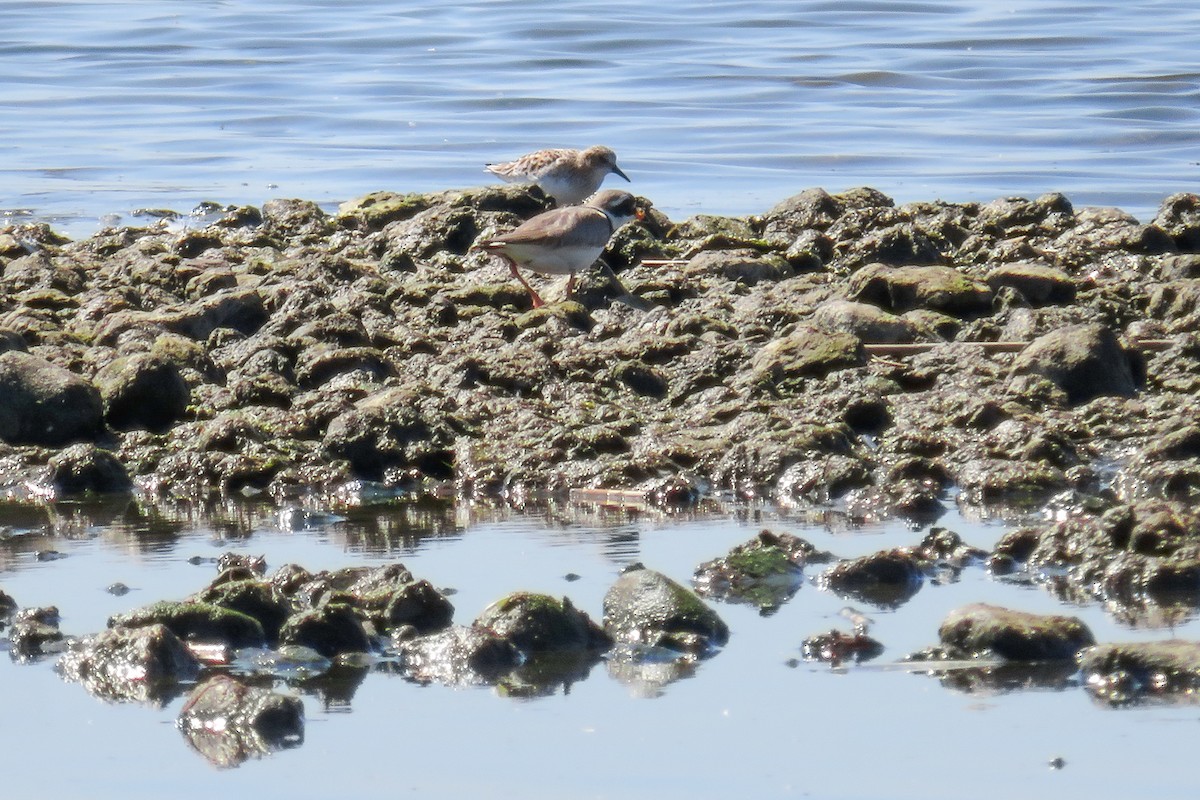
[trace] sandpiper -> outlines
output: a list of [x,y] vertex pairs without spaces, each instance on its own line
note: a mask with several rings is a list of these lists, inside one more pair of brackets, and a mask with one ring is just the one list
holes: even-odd
[[518,264],[541,274],[569,274],[567,297],[573,292],[576,272],[592,265],[603,251],[614,232],[627,222],[644,218],[644,210],[638,207],[636,198],[628,192],[617,190],[606,190],[593,195],[586,204],[549,210],[528,220],[513,230],[480,243],[479,248],[498,255],[508,263],[512,273],[528,291],[535,309],[545,303],[518,270]]
[[554,198],[559,206],[573,205],[581,202],[597,191],[606,176],[610,173],[615,173],[626,180],[630,180],[617,165],[614,150],[603,146],[593,146],[584,150],[552,149],[540,150],[520,157],[513,161],[486,165],[486,170],[509,182],[535,183],[548,195]]

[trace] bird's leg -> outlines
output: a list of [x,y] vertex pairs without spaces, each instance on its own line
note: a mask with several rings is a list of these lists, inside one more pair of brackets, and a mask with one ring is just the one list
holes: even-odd
[[512,274],[527,290],[531,298],[533,308],[538,308],[546,304],[539,295],[518,271],[515,261],[507,258]]
[[570,298],[574,289],[576,274],[575,276],[575,272],[571,271],[569,279],[566,289],[566,297]]

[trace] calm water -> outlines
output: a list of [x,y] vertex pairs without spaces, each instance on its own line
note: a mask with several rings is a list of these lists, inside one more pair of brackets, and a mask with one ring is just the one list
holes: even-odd
[[875,186],[899,200],[981,200],[1062,190],[1078,205],[1118,205],[1146,220],[1170,192],[1200,189],[1200,51],[1196,47],[1200,8],[1193,0],[1131,2],[1078,0],[772,1],[734,3],[544,2],[407,3],[400,0],[191,0],[187,3],[3,0],[0,33],[0,209],[31,214],[81,236],[140,207],[190,210],[199,200],[258,204],[274,196],[305,197],[330,205],[377,189],[426,190],[481,184],[481,165],[545,146],[614,146],[636,189],[677,219],[696,213],[755,213],[806,187]]
[[[733,631],[728,646],[690,677],[649,692],[620,682],[599,663],[587,678],[549,697],[522,701],[485,688],[421,687],[390,674],[369,673],[351,697],[331,704],[304,692],[307,729],[302,746],[220,771],[193,752],[173,724],[183,700],[159,708],[106,704],[56,677],[49,661],[21,665],[0,657],[0,764],[7,796],[106,799],[165,796],[174,798],[336,796],[488,797],[557,800],[564,798],[777,797],[861,798],[1194,797],[1195,706],[1111,710],[1093,704],[1077,683],[1061,690],[965,693],[893,666],[896,658],[935,641],[937,625],[949,610],[970,601],[988,601],[1035,611],[1064,611],[1047,592],[997,582],[975,567],[956,580],[929,584],[893,612],[864,606],[887,650],[877,663],[835,671],[819,663],[794,665],[803,637],[847,624],[838,613],[847,601],[808,583],[776,614],[764,617],[744,605],[716,604]],[[456,622],[469,623],[488,603],[517,588],[566,595],[598,618],[603,594],[624,565],[637,559],[685,582],[696,565],[751,537],[762,527],[798,533],[844,557],[918,541],[925,532],[894,525],[862,529],[808,521],[767,508],[699,517],[605,516],[566,507],[538,518],[463,510],[415,515],[396,509],[366,510],[305,531],[281,531],[270,513],[229,511],[208,524],[146,524],[120,506],[100,511],[63,506],[4,517],[11,527],[0,546],[0,585],[24,605],[58,603],[68,634],[99,630],[108,616],[162,598],[179,598],[209,582],[214,567],[189,563],[231,550],[266,555],[271,569],[289,560],[317,569],[400,560],[437,586],[455,588]],[[1168,631],[1124,629],[1092,606],[1076,609],[1102,640],[1167,638]],[[974,545],[990,548],[1005,529],[949,515],[943,520]],[[134,590],[116,598],[103,589],[119,579]],[[51,547],[67,557],[38,562],[33,552]],[[1195,637],[1198,623],[1185,621],[1173,633]],[[1047,766],[1054,757],[1067,760],[1061,771]]]

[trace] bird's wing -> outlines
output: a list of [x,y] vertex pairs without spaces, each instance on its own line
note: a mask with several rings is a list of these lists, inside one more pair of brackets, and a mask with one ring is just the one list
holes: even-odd
[[611,225],[606,215],[598,209],[580,206],[552,210],[532,218],[511,231],[493,238],[487,244],[491,246],[503,244],[533,244],[538,245],[561,244],[568,235],[572,245],[584,247],[591,246],[604,248],[612,234]]

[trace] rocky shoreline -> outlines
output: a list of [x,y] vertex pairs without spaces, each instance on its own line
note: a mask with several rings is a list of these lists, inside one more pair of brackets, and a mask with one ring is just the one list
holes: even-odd
[[[12,498],[119,492],[195,500],[254,492],[282,502],[363,485],[413,496],[506,497],[613,487],[671,503],[707,494],[806,503],[845,502],[853,517],[935,519],[953,486],[967,504],[1039,503],[1063,493],[1124,499],[1194,495],[1200,478],[1194,402],[1200,379],[1200,196],[1173,195],[1148,225],[1113,209],[1076,209],[1061,195],[973,204],[919,203],[900,206],[870,188],[833,195],[810,189],[750,218],[696,217],[677,223],[656,212],[617,233],[604,257],[609,268],[583,274],[576,297],[535,310],[502,265],[470,246],[548,206],[538,191],[506,186],[427,195],[374,194],[345,204],[335,216],[297,199],[215,211],[203,225],[115,229],[72,243],[42,224],[0,228],[0,483]],[[911,356],[868,353],[880,343],[936,344]],[[988,348],[998,342],[1032,344],[1018,354]]]
[[[375,194],[344,204],[335,216],[299,199],[209,211],[204,224],[118,229],[72,243],[41,224],[0,228],[0,484],[10,505],[92,495],[180,505],[253,497],[300,517],[372,498],[490,500],[518,506],[537,497],[592,497],[678,508],[710,497],[837,509],[855,523],[899,516],[923,528],[953,504],[988,516],[1040,513],[1045,522],[1007,532],[990,552],[967,547],[953,532],[934,527],[921,543],[842,561],[796,537],[769,531],[696,568],[691,589],[637,564],[611,586],[600,626],[568,601],[516,591],[466,626],[453,626],[450,601],[401,565],[326,572],[232,560],[203,592],[115,616],[98,636],[65,641],[53,607],[24,609],[0,592],[12,656],[31,659],[67,649],[58,669],[106,699],[162,700],[207,669],[323,674],[335,665],[364,672],[367,652],[422,682],[503,684],[512,692],[542,692],[583,677],[602,654],[617,677],[671,681],[725,644],[731,632],[702,599],[756,604],[767,615],[793,596],[808,566],[823,589],[878,608],[897,608],[936,575],[976,567],[1015,583],[1040,583],[1069,603],[1099,602],[1128,625],[1166,626],[1200,608],[1200,316],[1200,195],[1172,195],[1148,225],[1113,209],[1075,209],[1060,195],[977,204],[916,203],[898,207],[874,190],[802,192],[757,217],[671,220],[656,212],[620,231],[571,299],[532,310],[525,290],[472,244],[548,207],[537,190],[501,187],[426,195]],[[1082,668],[1089,691],[1106,704],[1186,697],[1200,682],[1200,662],[1191,643],[1098,644],[1080,621],[971,604],[943,621],[938,646],[908,657],[949,683],[1005,688],[1007,681],[1063,686]],[[195,688],[178,722],[198,750],[222,764],[302,740],[302,707],[221,673]],[[875,657],[883,648],[859,622],[805,640],[805,657],[837,664]],[[216,718],[239,738],[210,739]]]

